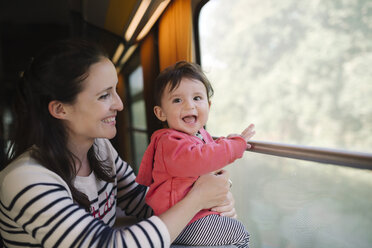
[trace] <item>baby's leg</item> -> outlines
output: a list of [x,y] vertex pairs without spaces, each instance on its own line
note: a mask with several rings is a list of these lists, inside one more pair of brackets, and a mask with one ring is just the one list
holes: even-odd
[[176,239],[173,244],[196,246],[209,246],[234,245],[238,247],[248,247],[249,235],[242,223],[235,219],[227,217],[216,215],[209,215],[192,223],[186,227]]

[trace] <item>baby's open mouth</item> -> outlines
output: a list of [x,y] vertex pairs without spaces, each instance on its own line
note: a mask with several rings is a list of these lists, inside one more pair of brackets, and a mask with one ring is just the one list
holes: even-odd
[[182,118],[185,123],[192,123],[196,122],[197,117],[194,115],[190,115],[192,116],[186,116]]

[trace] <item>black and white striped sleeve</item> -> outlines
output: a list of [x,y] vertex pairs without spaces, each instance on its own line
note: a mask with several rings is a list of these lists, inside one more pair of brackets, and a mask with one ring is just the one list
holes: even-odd
[[135,182],[135,176],[134,172],[130,166],[118,156],[117,156],[115,160],[117,181],[117,203],[120,208],[124,210],[127,215],[135,216],[139,218],[145,218],[149,217],[153,215],[153,211],[145,202],[145,198],[148,188]]
[[158,217],[154,216],[135,225],[122,229],[113,229],[102,221],[96,218],[73,202],[69,189],[59,176],[39,165],[18,165],[8,171],[2,172],[0,178],[0,230],[4,243],[8,247],[168,247],[170,243],[169,233],[165,225]]

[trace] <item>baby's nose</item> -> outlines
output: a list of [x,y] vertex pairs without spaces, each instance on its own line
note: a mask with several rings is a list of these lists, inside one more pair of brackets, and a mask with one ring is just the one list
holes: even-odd
[[191,109],[195,108],[195,104],[194,101],[188,100],[189,101],[185,101],[185,106],[187,109]]

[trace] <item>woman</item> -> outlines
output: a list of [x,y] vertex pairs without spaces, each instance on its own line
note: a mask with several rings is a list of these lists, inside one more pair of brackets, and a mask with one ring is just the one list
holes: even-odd
[[[86,42],[69,40],[58,42],[42,51],[40,55],[34,59],[24,74],[20,84],[16,107],[16,119],[15,134],[9,155],[11,162],[0,172],[0,231],[4,244],[8,247],[31,246],[56,247],[168,247],[186,225],[198,211],[216,206],[215,210],[222,212],[226,215],[235,215],[228,192],[228,175],[205,175],[198,180],[185,198],[166,212],[158,216],[152,216],[152,211],[143,201],[147,188],[135,183],[135,176],[129,165],[120,158],[108,140],[116,135],[115,119],[117,112],[123,110],[123,105],[116,92],[117,74],[114,65],[96,46]],[[116,207],[120,207],[128,215],[132,215],[144,219],[135,225],[119,229],[111,228],[115,221]]]

